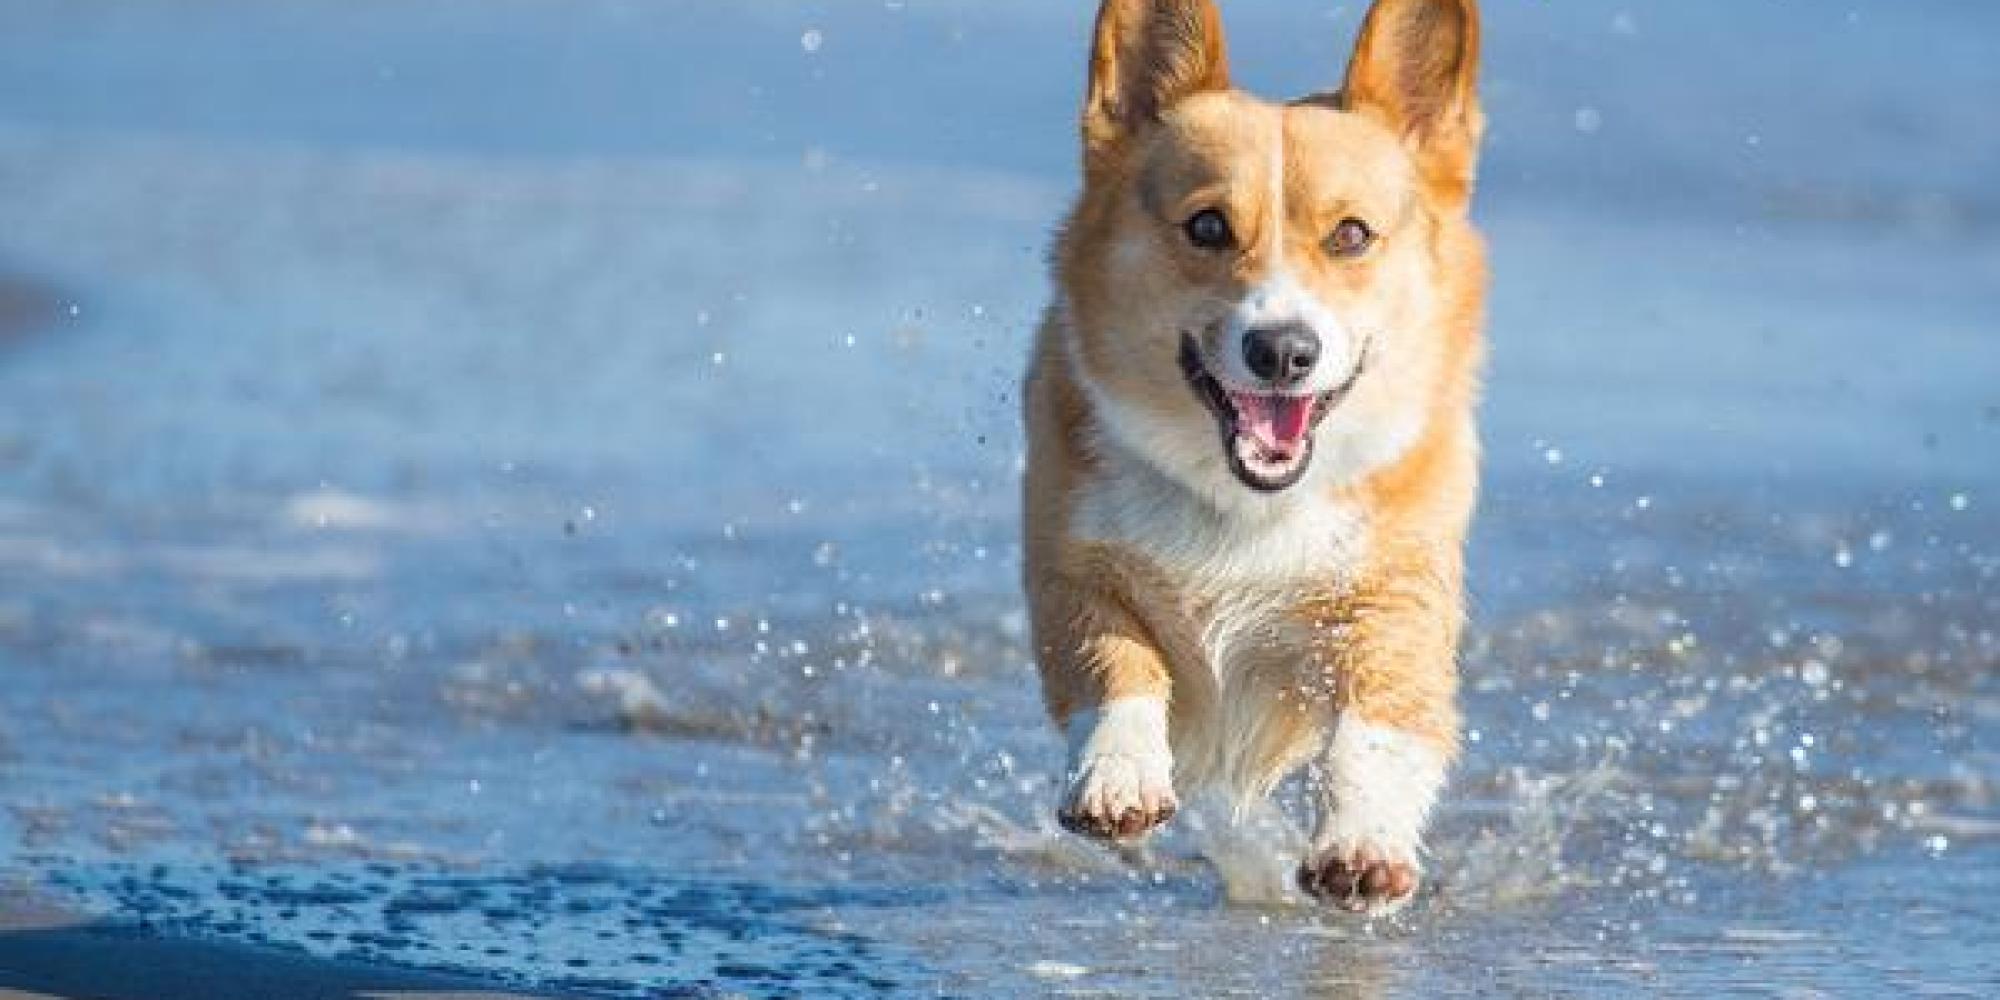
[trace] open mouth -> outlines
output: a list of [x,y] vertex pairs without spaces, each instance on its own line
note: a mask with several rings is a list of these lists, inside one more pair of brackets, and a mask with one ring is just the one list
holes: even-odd
[[1208,370],[1196,340],[1191,335],[1183,334],[1179,360],[1189,384],[1216,417],[1232,472],[1248,487],[1259,492],[1277,493],[1296,485],[1308,470],[1313,454],[1313,432],[1354,386],[1365,368],[1366,351],[1345,380],[1332,390],[1309,394],[1227,388]]

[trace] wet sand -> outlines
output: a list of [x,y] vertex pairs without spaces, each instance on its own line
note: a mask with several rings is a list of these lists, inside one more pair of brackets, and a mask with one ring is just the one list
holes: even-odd
[[492,984],[462,977],[313,958],[283,950],[178,938],[132,927],[106,925],[22,892],[0,892],[0,1000],[216,1000],[259,997],[292,1000],[346,1000],[424,997],[428,1000],[523,1000],[559,997],[559,993],[515,993]]

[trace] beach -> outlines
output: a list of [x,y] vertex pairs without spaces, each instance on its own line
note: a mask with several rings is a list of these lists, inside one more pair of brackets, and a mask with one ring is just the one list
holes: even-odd
[[[1043,250],[1075,187],[1074,118],[1089,11],[1057,2],[701,5],[62,3],[16,0],[0,11],[0,846],[0,996],[1219,996],[1988,995],[2000,978],[2000,394],[2000,206],[1990,186],[2000,139],[1977,95],[2000,87],[2000,12],[1969,4],[1488,6],[1488,150],[1478,212],[1495,260],[1482,499],[1470,555],[1472,622],[1463,661],[1468,739],[1429,845],[1431,882],[1407,915],[1371,926],[1311,910],[1285,888],[1305,820],[1296,787],[1242,828],[1198,804],[1137,859],[1095,850],[1054,823],[1063,744],[1042,715],[1018,585],[1018,373],[1048,291]],[[1358,6],[1227,6],[1244,85],[1286,95],[1334,81]]]

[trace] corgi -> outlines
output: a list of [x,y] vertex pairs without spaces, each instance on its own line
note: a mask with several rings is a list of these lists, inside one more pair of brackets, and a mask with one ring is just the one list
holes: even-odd
[[1218,789],[1242,810],[1304,767],[1317,815],[1296,883],[1310,897],[1343,910],[1377,916],[1406,905],[1420,885],[1423,830],[1459,747],[1456,654],[1463,617],[1463,547],[1477,488],[1476,398],[1483,357],[1485,248],[1467,215],[1484,121],[1476,96],[1480,26],[1474,0],[1375,0],[1339,90],[1274,104],[1232,88],[1219,14],[1212,0],[1104,0],[1097,17],[1081,122],[1083,185],[1051,254],[1055,293],[1037,334],[1025,387],[1024,578],[1045,705],[1070,747],[1058,818],[1067,829],[1111,841],[1133,841],[1172,818],[1185,794]]

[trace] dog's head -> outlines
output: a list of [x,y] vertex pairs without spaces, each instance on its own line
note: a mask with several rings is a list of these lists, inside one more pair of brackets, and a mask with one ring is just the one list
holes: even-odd
[[1469,311],[1484,268],[1465,218],[1482,124],[1475,93],[1479,29],[1474,0],[1378,0],[1367,17],[1342,90],[1275,105],[1231,89],[1219,14],[1211,0],[1105,0],[1099,15],[1083,117],[1085,187],[1057,251],[1073,361],[1110,433],[1170,473],[1210,490],[1234,482],[1260,494],[1298,485],[1312,466],[1316,445],[1348,476],[1393,457],[1419,434],[1455,353],[1477,349],[1454,332],[1448,314]]

